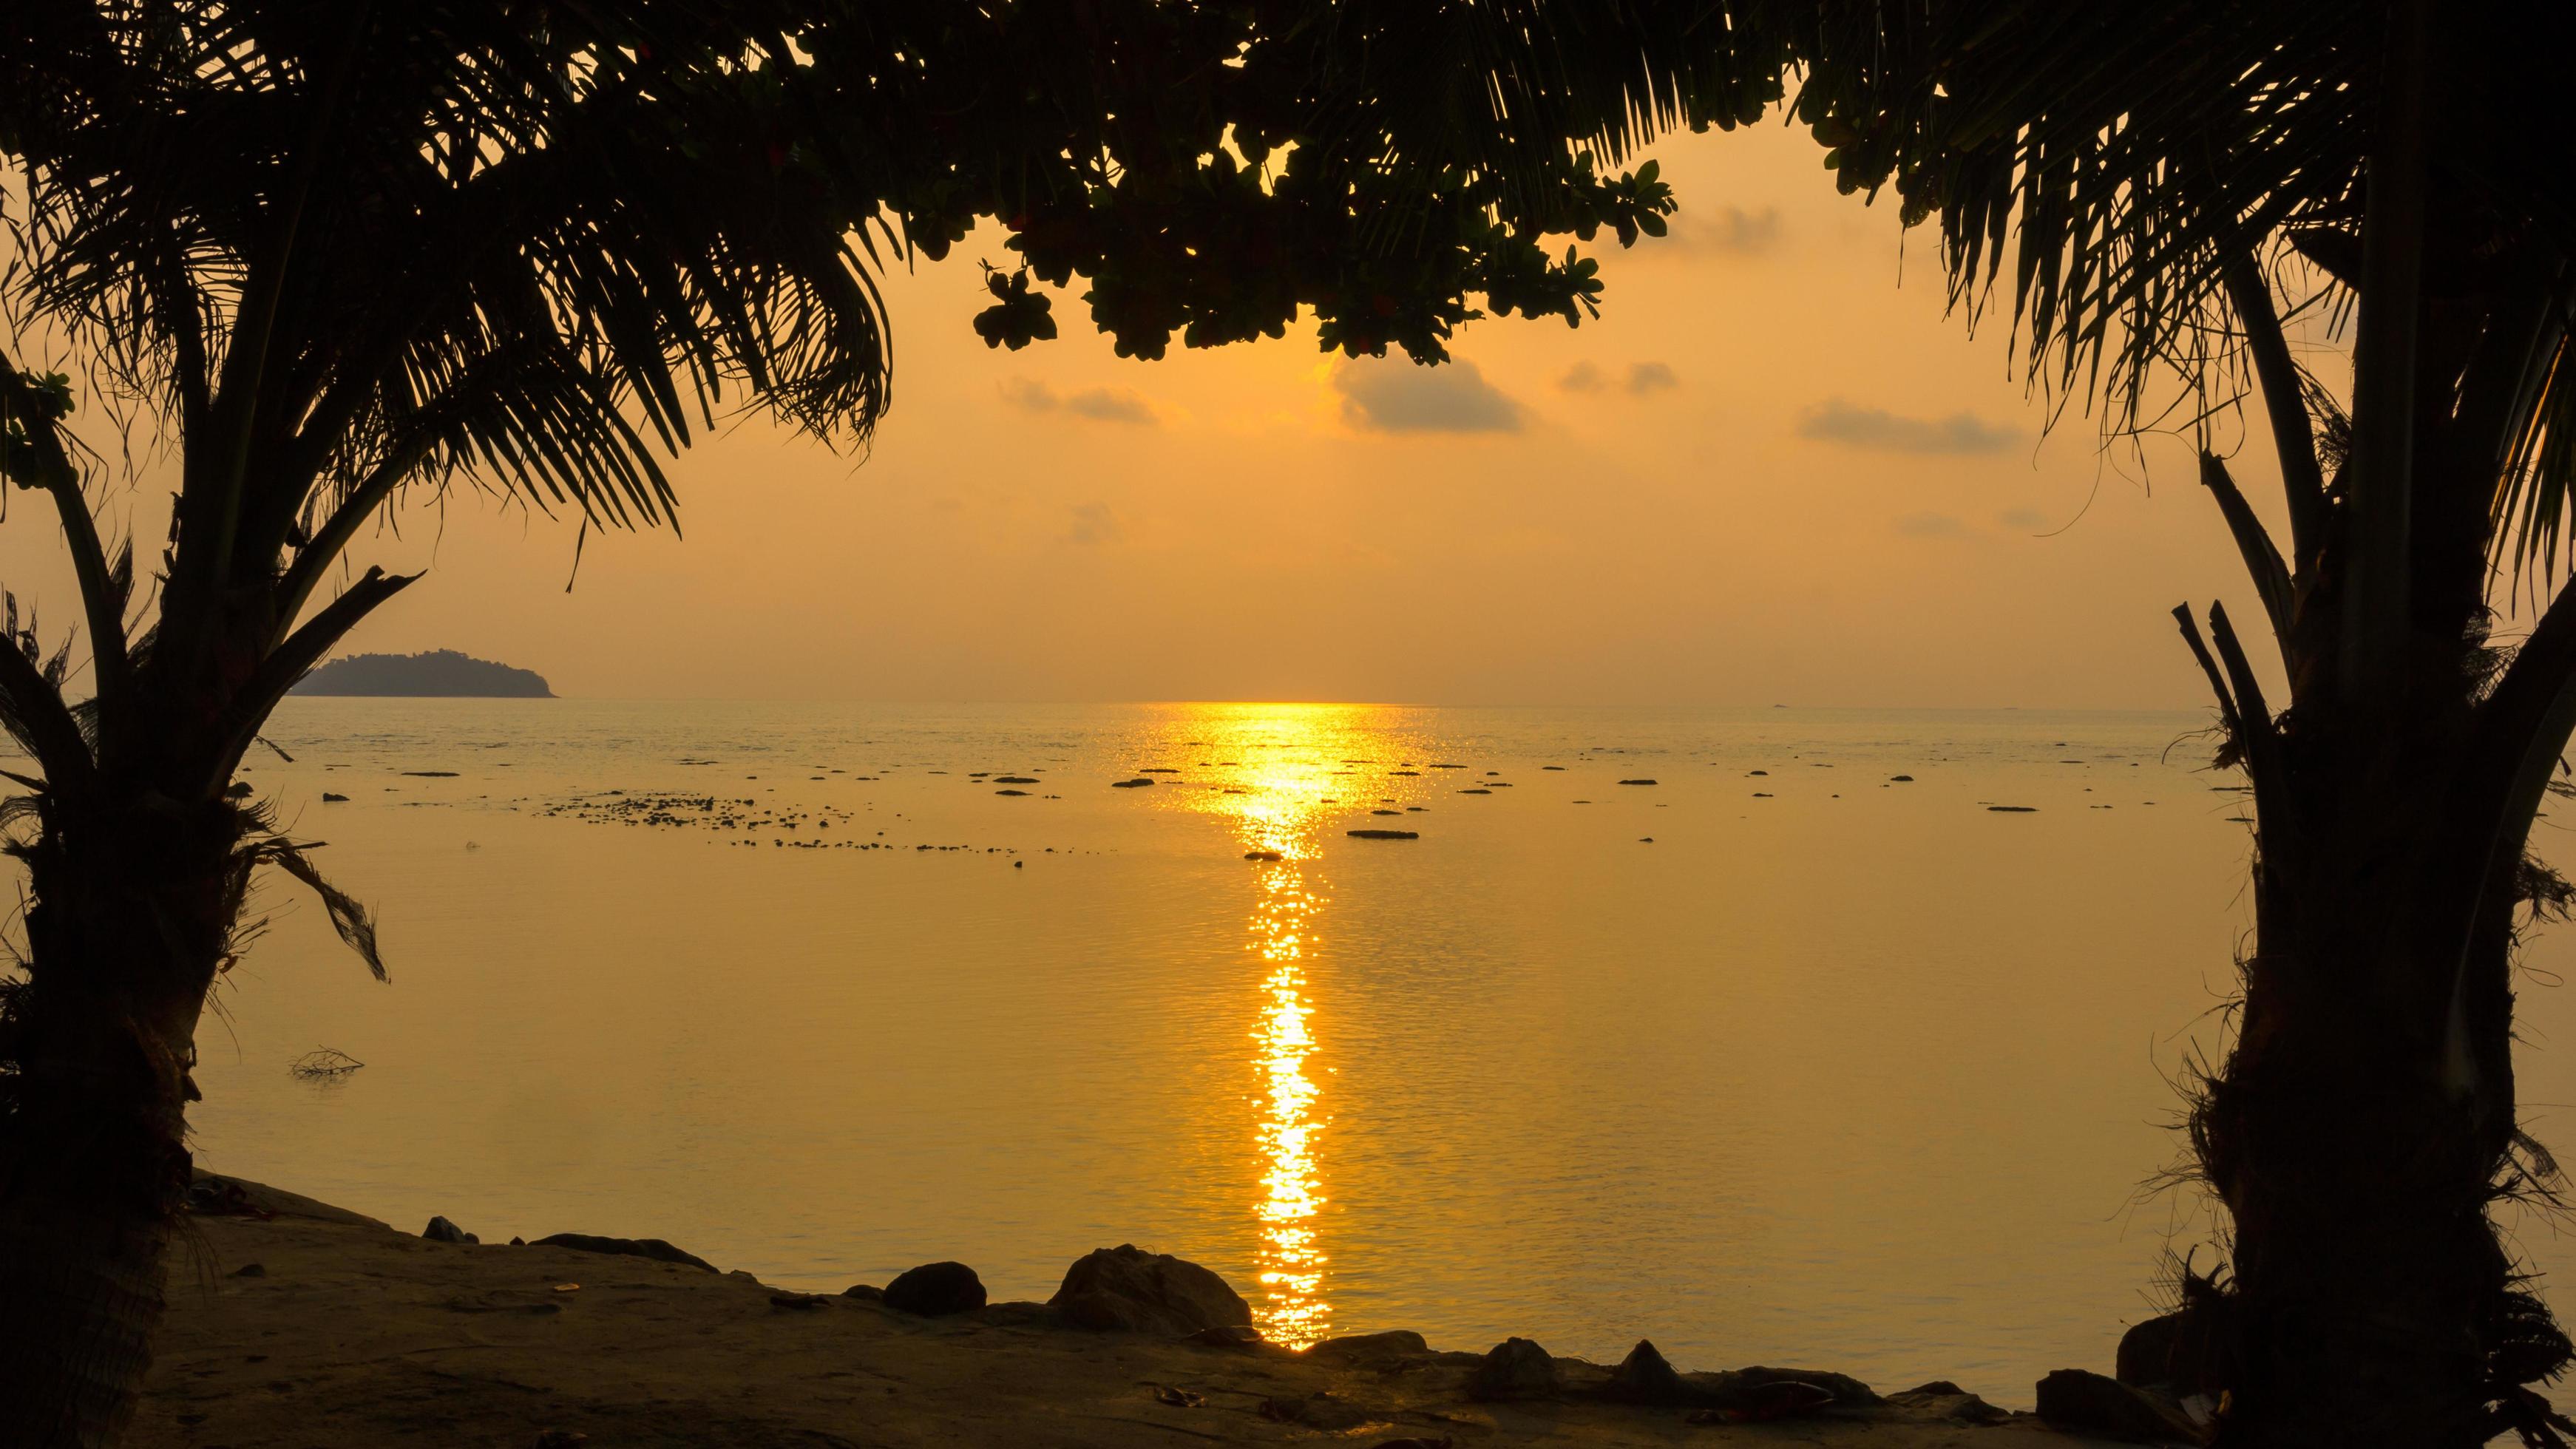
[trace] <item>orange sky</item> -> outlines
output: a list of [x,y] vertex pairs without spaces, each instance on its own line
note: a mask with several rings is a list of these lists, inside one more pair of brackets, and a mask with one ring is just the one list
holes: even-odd
[[[1471,324],[1450,370],[1323,358],[1307,336],[1148,363],[1117,360],[1070,295],[1057,298],[1065,339],[1017,354],[988,352],[967,326],[980,298],[976,258],[1007,259],[993,234],[887,286],[896,326],[896,403],[864,461],[748,421],[676,463],[686,536],[593,534],[570,595],[574,526],[466,494],[406,508],[394,533],[360,540],[351,559],[430,573],[351,638],[352,651],[458,648],[540,670],[563,695],[925,700],[1350,699],[1442,703],[2199,707],[2205,694],[2165,612],[2184,598],[2225,597],[2239,619],[2260,618],[2180,441],[2150,444],[2147,488],[2132,457],[2102,455],[2092,422],[2072,416],[2045,442],[1996,325],[1973,339],[1944,309],[1929,231],[1901,239],[1892,211],[1838,196],[1804,132],[1772,127],[1657,147],[1683,208],[1673,238],[1605,256],[1605,317],[1580,328],[1516,319]],[[4,577],[65,624],[77,614],[42,514],[22,500],[0,539]],[[167,476],[153,473],[114,500],[151,541],[165,528]],[[2249,451],[2238,474],[2268,513],[2270,469]]]

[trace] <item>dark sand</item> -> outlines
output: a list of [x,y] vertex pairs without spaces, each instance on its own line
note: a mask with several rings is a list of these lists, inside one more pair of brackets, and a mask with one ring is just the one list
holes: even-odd
[[[550,1430],[587,1435],[587,1446],[1068,1446],[1315,1443],[1369,1446],[1407,1438],[1469,1446],[1832,1445],[1874,1449],[2029,1449],[2096,1442],[2050,1432],[2025,1414],[1989,1427],[1945,1417],[1936,1401],[1903,1402],[1762,1425],[1693,1425],[1682,1410],[1570,1402],[1478,1403],[1463,1392],[1477,1354],[1415,1351],[1346,1358],[1065,1328],[1040,1304],[1003,1304],[945,1320],[910,1317],[869,1301],[836,1297],[803,1309],[772,1303],[779,1291],[744,1277],[558,1248],[433,1243],[313,1201],[254,1187],[252,1197],[277,1217],[197,1217],[174,1258],[170,1316],[131,1444],[148,1449],[345,1449],[383,1444],[533,1447]],[[1606,1370],[1560,1359],[1569,1383],[1600,1381]],[[1204,1400],[1194,1408],[1158,1401],[1163,1388]]]

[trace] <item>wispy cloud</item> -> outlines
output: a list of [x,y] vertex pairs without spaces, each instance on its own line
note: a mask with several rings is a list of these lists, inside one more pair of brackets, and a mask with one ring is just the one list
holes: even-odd
[[1090,502],[1073,506],[1070,510],[1072,521],[1065,537],[1068,542],[1095,546],[1123,541],[1126,535],[1124,525],[1115,513],[1104,503]]
[[1557,386],[1566,391],[1578,393],[1598,393],[1615,387],[1633,396],[1643,396],[1677,386],[1677,375],[1668,364],[1658,361],[1634,363],[1627,369],[1624,378],[1616,381],[1595,364],[1588,362],[1577,363],[1558,378]]
[[1678,380],[1674,370],[1667,364],[1660,361],[1647,361],[1633,364],[1628,371],[1624,384],[1625,390],[1633,396],[1643,396],[1678,386]]
[[1121,389],[1093,388],[1063,396],[1041,381],[1016,376],[998,384],[1004,402],[1025,412],[1042,413],[1060,410],[1091,420],[1130,424],[1154,424],[1158,418],[1151,405],[1139,394]]
[[1781,215],[1775,206],[1753,211],[1729,205],[1704,210],[1686,207],[1668,223],[1668,236],[1660,242],[1648,244],[1647,256],[1656,248],[1675,248],[1698,252],[1720,252],[1748,255],[1770,252],[1779,243],[1783,230]]
[[1908,514],[1898,519],[1895,524],[1896,532],[1905,537],[1931,539],[1961,537],[1968,531],[1965,523],[1956,516],[1928,511]]
[[1395,361],[1352,362],[1335,369],[1331,384],[1343,396],[1343,420],[1356,429],[1390,432],[1517,432],[1522,426],[1522,410],[1516,402],[1486,381],[1472,361],[1456,360],[1433,368]]
[[2049,521],[2049,516],[2036,507],[2018,506],[2004,510],[1997,515],[1997,522],[2004,527],[2019,530],[2031,530],[2043,528]]
[[2001,452],[2014,446],[2021,436],[2017,429],[1987,422],[1966,411],[1939,418],[1919,418],[1853,405],[1835,398],[1802,414],[1795,430],[1801,438],[1848,447],[1923,455],[1980,455]]

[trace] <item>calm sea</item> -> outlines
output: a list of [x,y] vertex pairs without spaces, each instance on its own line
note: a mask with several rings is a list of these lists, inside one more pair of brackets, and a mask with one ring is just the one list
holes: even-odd
[[[293,698],[245,777],[380,919],[394,982],[377,985],[282,876],[253,902],[268,926],[226,979],[201,1036],[199,1160],[417,1227],[438,1212],[491,1241],[568,1230],[662,1238],[775,1283],[832,1290],[946,1257],[975,1265],[997,1297],[1044,1297],[1082,1251],[1132,1240],[1217,1268],[1282,1339],[1407,1326],[1460,1349],[1522,1333],[1558,1352],[1614,1358],[1646,1336],[1686,1368],[1783,1361],[1846,1370],[1889,1388],[1943,1376],[2012,1404],[2050,1367],[2107,1368],[2120,1327],[2147,1313],[2164,1255],[2209,1249],[2198,1199],[2141,1187],[2178,1156],[2170,1075],[2213,1040],[2247,927],[2245,806],[2185,715],[1454,709],[1341,706],[908,707]],[[2527,989],[2524,1094],[2543,1140],[2576,1097],[2563,992]],[[288,1071],[316,1047],[366,1063],[327,1085]],[[2525,1219],[2522,1247],[2544,1269],[2564,1255],[2546,1219]],[[2564,931],[2534,950],[2535,984],[2569,959]]]

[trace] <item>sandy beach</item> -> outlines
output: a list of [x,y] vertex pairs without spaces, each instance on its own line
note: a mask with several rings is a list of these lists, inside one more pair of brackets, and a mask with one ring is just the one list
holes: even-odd
[[152,1449],[299,1449],[358,1445],[1047,1446],[1321,1442],[1381,1445],[1867,1444],[1877,1449],[2082,1444],[2021,1414],[1978,1425],[1973,1400],[1873,1385],[1886,1399],[1765,1423],[1710,1422],[1707,1410],[1599,1402],[1611,1367],[1559,1358],[1555,1395],[1499,1401],[1470,1396],[1482,1352],[1441,1352],[1387,1333],[1304,1351],[1075,1328],[1046,1304],[1003,1303],[947,1317],[915,1317],[865,1297],[791,1295],[740,1274],[557,1247],[435,1242],[291,1193],[244,1183],[245,1214],[193,1215],[173,1258],[170,1318],[131,1444]]

